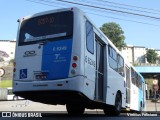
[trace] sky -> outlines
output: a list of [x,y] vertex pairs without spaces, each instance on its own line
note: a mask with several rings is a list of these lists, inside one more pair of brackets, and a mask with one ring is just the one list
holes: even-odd
[[[50,10],[61,8],[66,8],[76,6],[78,7],[88,15],[90,19],[94,22],[97,27],[101,27],[103,25],[102,24],[110,22],[115,22],[120,25],[122,29],[124,32],[125,39],[125,43],[136,46],[143,46],[147,48],[151,48],[160,49],[160,41],[159,43],[160,37],[160,0],[105,0],[67,0],[65,1],[77,2],[83,4],[85,4],[107,9],[122,11],[148,16],[148,17],[143,17],[132,15],[124,14],[107,10],[94,9],[92,8],[82,6],[78,6],[74,4],[70,4],[62,2],[59,2],[55,0],[1,0],[0,3],[0,40],[15,40],[17,36],[17,32],[18,26],[17,19],[40,12]],[[152,9],[152,12],[151,10],[147,9]],[[146,8],[144,9],[141,8]]]

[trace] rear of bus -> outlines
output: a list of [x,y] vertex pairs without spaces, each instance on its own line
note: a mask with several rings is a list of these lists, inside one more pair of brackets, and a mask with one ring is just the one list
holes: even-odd
[[[81,91],[83,82],[80,81],[84,79],[81,74],[80,58],[81,50],[81,37],[74,35],[80,35],[78,30],[74,28],[77,26],[77,21],[74,21],[77,15],[74,13],[80,11],[74,7],[70,9],[65,9],[57,10],[36,14],[31,17],[21,19],[18,33],[16,49],[15,62],[14,70],[13,91],[15,94],[31,100],[36,101],[47,103],[56,103],[54,104],[60,103],[62,104],[68,97],[77,95],[73,93]],[[77,44],[76,48],[73,44]],[[80,29],[80,23],[79,26]]]

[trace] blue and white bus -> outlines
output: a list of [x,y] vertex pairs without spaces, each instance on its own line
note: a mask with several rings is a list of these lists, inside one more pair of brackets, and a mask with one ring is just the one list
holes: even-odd
[[140,73],[136,71],[136,69],[132,66],[129,64],[127,64],[126,67],[126,110],[132,112],[138,111],[140,114],[143,110],[144,112],[146,108],[145,104],[146,102],[145,87],[145,83],[144,79]]
[[131,103],[132,103],[130,107],[130,109],[137,111],[145,111],[145,107],[146,107],[145,105],[146,99],[145,95],[146,97],[145,92],[145,83],[144,79],[141,74],[136,71],[135,68],[131,67],[131,82],[132,80],[131,85]]
[[110,41],[93,23],[84,13],[77,8],[67,8],[65,9],[61,9],[38,13],[18,20],[19,24],[17,39],[14,71],[13,88],[14,94],[33,101],[49,104],[58,104],[65,105],[69,114],[83,114],[85,109],[85,108],[94,109],[103,109],[106,115],[120,115],[121,109],[126,108],[126,88],[125,65],[123,57],[119,51]]

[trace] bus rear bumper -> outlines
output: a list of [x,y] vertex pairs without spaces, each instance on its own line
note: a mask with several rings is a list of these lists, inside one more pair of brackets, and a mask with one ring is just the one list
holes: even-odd
[[35,80],[34,81],[30,80],[31,81],[15,80],[13,82],[13,91],[14,93],[18,92],[27,91],[25,92],[33,91],[31,92],[35,91],[39,91],[54,90],[67,90],[82,91],[83,89],[84,77],[82,76],[78,76],[74,77],[65,79],[53,80],[45,80],[41,81]]
[[39,81],[32,81],[28,82],[16,81],[16,80],[12,83],[14,84],[13,91],[14,94],[33,101],[40,102],[48,104],[64,104],[75,101],[84,102],[89,100],[88,96],[87,98],[83,91],[84,81],[84,77],[82,76],[78,76],[76,77],[65,79],[57,80]]

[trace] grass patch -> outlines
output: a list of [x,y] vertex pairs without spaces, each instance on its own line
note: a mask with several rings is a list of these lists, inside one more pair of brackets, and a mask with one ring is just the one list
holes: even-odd
[[0,88],[3,88],[12,87],[12,80],[0,80]]

